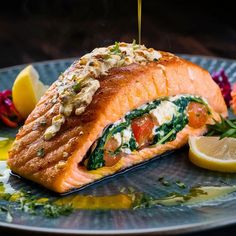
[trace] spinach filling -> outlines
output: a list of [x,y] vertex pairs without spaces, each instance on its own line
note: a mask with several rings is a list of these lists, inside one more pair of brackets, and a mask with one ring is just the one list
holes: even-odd
[[[146,114],[147,114],[152,110],[158,107],[162,101],[169,101],[168,97],[159,100],[155,100],[152,102],[148,103],[140,108],[134,110],[128,113],[120,123],[111,125],[106,128],[102,136],[98,139],[96,147],[88,158],[87,167],[88,170],[95,170],[104,166],[105,165],[104,156],[104,146],[107,140],[112,137],[116,134],[123,132],[131,125],[132,120],[141,117]],[[183,96],[171,101],[177,108],[177,114],[172,116],[172,120],[159,126],[155,127],[154,137],[150,145],[161,144],[171,141],[175,139],[178,132],[182,130],[188,123],[188,118],[186,112],[185,112],[188,105],[191,101],[203,104],[209,109],[206,103],[200,97],[188,96]],[[122,143],[112,154],[114,156],[120,152],[121,152],[122,148],[128,148],[131,152],[138,149],[133,133],[128,143]]]

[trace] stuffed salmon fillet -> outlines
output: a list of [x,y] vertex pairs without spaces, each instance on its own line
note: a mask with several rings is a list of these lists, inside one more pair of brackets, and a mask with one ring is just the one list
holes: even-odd
[[51,86],[28,117],[24,125],[19,131],[9,155],[8,164],[11,170],[21,176],[36,182],[56,192],[63,193],[86,185],[102,178],[171,150],[179,148],[187,143],[189,135],[202,135],[206,130],[206,124],[227,116],[227,109],[220,90],[207,71],[194,64],[169,53],[149,49],[141,45],[121,43],[104,48],[99,48],[84,56],[70,66]]

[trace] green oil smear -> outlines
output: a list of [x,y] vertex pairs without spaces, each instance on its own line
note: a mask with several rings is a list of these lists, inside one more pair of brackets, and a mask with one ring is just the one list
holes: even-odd
[[133,207],[136,209],[140,208],[144,208],[156,206],[159,205],[168,206],[189,205],[187,206],[195,205],[199,205],[206,202],[210,202],[217,199],[222,198],[234,192],[236,192],[236,185],[232,185],[234,186],[208,186],[194,187],[190,188],[188,193],[184,194],[182,194],[175,192],[171,193],[164,197],[155,199],[142,193],[136,194]]

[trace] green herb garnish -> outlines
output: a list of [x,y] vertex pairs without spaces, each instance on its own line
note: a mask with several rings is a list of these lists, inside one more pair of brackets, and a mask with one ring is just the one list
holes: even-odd
[[171,184],[167,179],[166,181],[165,177],[160,177],[158,180],[162,185],[167,187],[171,185]]
[[117,42],[115,42],[115,46],[114,44],[113,48],[110,49],[110,52],[114,53],[112,54],[117,54],[121,53],[121,51],[119,47],[119,43]]
[[154,199],[150,196],[144,193],[133,193],[133,197],[134,201],[132,205],[132,207],[134,210],[137,209],[149,208],[157,204],[154,203]]
[[66,216],[72,213],[73,209],[71,205],[70,204],[64,205],[59,205],[48,203],[47,204],[43,206],[43,212],[44,216],[48,217],[49,218],[56,218],[63,215]]
[[134,38],[132,44],[133,50],[134,50],[138,49],[140,45],[136,44],[136,40]]
[[45,156],[45,152],[44,148],[41,148],[37,150],[37,156],[40,157],[44,157]]
[[44,119],[40,121],[40,126],[46,126],[47,122],[46,119]]
[[78,82],[72,87],[74,92],[77,93],[81,90],[81,82]]
[[[40,214],[46,217],[51,218],[56,218],[63,215],[69,215],[73,210],[72,206],[70,204],[60,205],[46,198],[36,198],[32,193],[28,191],[28,192],[22,190],[20,191],[13,193],[15,194],[11,194],[3,193],[9,195],[11,195],[7,198],[9,199],[3,198],[5,200],[9,200],[11,196],[17,195],[16,199],[14,200],[15,204],[14,203],[14,208],[22,211],[29,214],[33,215]],[[6,213],[6,219],[9,223],[10,219],[12,222],[12,214],[9,207],[1,206],[0,207],[0,212]]]
[[178,180],[174,183],[180,188],[183,189],[187,188],[186,187],[186,185],[182,182]]
[[220,139],[222,139],[225,137],[229,137],[236,138],[236,119],[224,119],[225,118],[221,117],[221,121],[219,121],[219,122],[215,120],[215,124],[211,125],[207,125],[208,131],[207,136],[220,136]]

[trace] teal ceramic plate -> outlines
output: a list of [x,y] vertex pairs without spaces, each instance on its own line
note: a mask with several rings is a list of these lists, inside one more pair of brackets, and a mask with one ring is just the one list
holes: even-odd
[[[69,234],[129,234],[133,233],[138,234],[155,232],[155,234],[193,232],[236,223],[236,193],[232,193],[224,197],[192,206],[157,206],[146,209],[128,210],[77,210],[68,216],[64,216],[54,219],[49,219],[39,215],[32,215],[19,211],[14,212],[13,222],[8,223],[4,214],[0,214],[0,226],[19,229],[46,232],[53,232]],[[118,194],[122,187],[131,187],[137,191],[143,192],[155,198],[158,198],[174,191],[183,192],[189,188],[181,190],[175,183],[169,186],[163,186],[158,180],[161,176],[165,176],[169,182],[182,181],[188,186],[207,185],[221,185],[226,182],[229,184],[236,184],[236,174],[221,174],[201,169],[193,165],[188,161],[187,154],[188,149],[184,148],[180,150],[163,157],[158,158],[143,165],[132,169],[120,175],[102,181],[96,184],[90,186],[74,194],[100,196]],[[236,82],[236,61],[224,59],[182,55],[187,59],[205,68],[211,72],[224,68],[229,77],[231,82]],[[51,84],[58,76],[63,71],[72,63],[73,59],[60,60],[43,62],[34,64],[40,75],[41,80],[47,84]],[[28,181],[11,176],[8,181],[9,185],[18,190],[24,188],[32,191],[33,195],[40,197],[40,196],[55,197],[54,194],[35,184]],[[24,65],[0,69],[0,90],[11,88],[13,82],[17,74],[24,66]],[[0,127],[0,136],[8,135],[14,135],[16,131],[2,127]],[[0,199],[0,206],[6,203]]]

